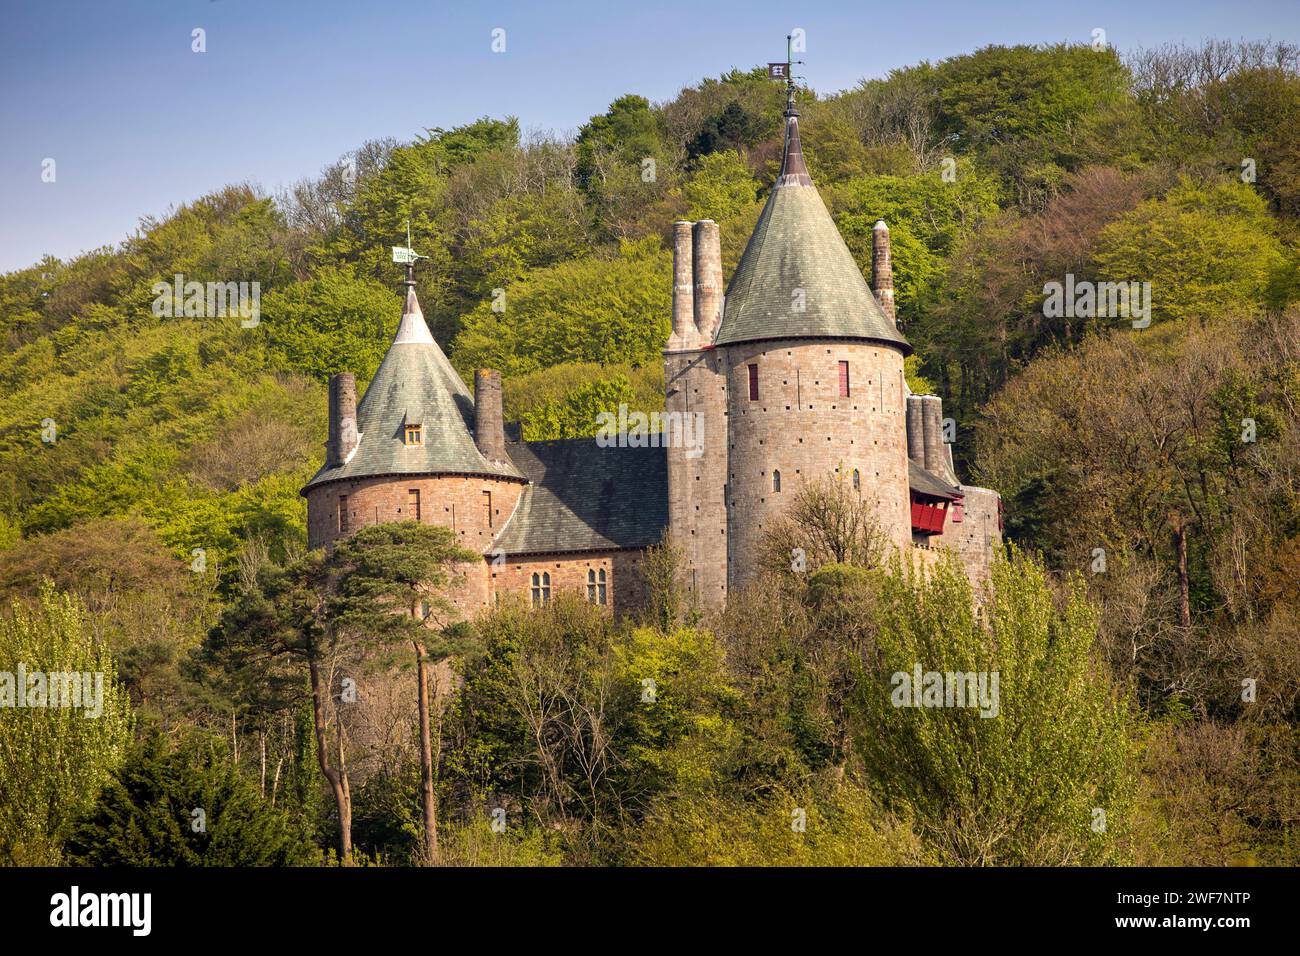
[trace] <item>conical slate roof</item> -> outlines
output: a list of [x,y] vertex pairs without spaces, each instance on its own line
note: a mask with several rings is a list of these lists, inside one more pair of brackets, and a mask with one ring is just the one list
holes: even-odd
[[718,345],[778,338],[828,337],[866,339],[893,344],[910,354],[912,347],[882,311],[808,175],[800,144],[796,113],[788,112],[783,167],[733,276],[724,301],[723,317],[713,344]]
[[[432,474],[497,475],[523,479],[521,473],[509,462],[488,462],[473,440],[474,402],[470,393],[434,339],[424,319],[413,287],[408,286],[406,303],[396,336],[357,407],[358,446],[346,462],[332,469],[327,462],[303,490],[326,482],[383,475]],[[422,445],[405,445],[404,434],[406,424],[421,424]]]

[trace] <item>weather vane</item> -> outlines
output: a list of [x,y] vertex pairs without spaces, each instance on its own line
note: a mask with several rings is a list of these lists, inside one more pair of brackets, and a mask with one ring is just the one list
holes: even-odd
[[792,53],[793,35],[787,35],[787,61],[768,64],[768,78],[781,79],[787,83],[787,116],[794,114],[795,78],[793,71],[793,65],[803,65],[804,61],[800,60],[793,60]]
[[406,268],[406,285],[414,286],[414,275],[413,271],[415,263],[419,260],[429,257],[415,253],[412,247],[410,220],[408,217],[406,224],[407,230],[407,243],[405,247],[399,246],[392,247],[392,261],[397,264],[404,264]]

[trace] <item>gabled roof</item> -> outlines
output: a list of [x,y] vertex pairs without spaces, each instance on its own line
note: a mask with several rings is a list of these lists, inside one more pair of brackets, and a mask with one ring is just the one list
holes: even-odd
[[[428,329],[413,287],[409,285],[402,319],[394,339],[357,408],[358,447],[340,467],[323,466],[303,490],[331,481],[394,474],[469,474],[522,478],[512,464],[488,462],[473,440],[474,400]],[[420,424],[423,444],[405,445],[404,425]]]
[[530,481],[510,519],[493,546],[506,554],[542,553],[643,548],[659,542],[668,522],[666,449],[601,447],[591,438],[507,443],[507,452]]
[[[796,113],[788,111],[783,167],[727,289],[722,320],[713,344],[720,345],[767,339],[822,337],[865,339],[891,344],[909,354],[913,349],[881,309],[810,178],[802,155]],[[802,299],[803,311],[795,311],[797,299]]]

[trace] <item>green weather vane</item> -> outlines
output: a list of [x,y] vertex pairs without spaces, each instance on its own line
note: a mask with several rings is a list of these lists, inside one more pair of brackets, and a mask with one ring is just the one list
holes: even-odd
[[406,268],[406,284],[414,285],[413,270],[417,260],[429,258],[415,252],[412,247],[410,218],[406,220],[407,240],[406,246],[398,246],[392,247],[392,261],[397,264],[404,264]]

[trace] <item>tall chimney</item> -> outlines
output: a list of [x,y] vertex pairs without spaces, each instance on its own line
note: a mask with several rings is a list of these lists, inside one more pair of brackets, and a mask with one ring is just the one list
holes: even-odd
[[943,424],[942,398],[932,395],[922,396],[924,447],[924,467],[932,473],[954,484],[958,484],[942,434]]
[[356,383],[353,373],[342,372],[331,376],[329,380],[329,432],[327,446],[327,467],[339,467],[345,463],[358,444],[356,413]]
[[704,346],[712,344],[721,317],[722,295],[722,275],[719,226],[714,220],[704,219],[694,223],[694,272],[694,317],[696,328]]
[[892,269],[890,240],[888,227],[883,220],[878,220],[873,229],[872,262],[872,287],[875,297],[885,314],[893,324],[897,325]]
[[922,396],[912,394],[907,396],[906,403],[906,430],[908,457],[924,467],[925,456],[923,410]]
[[502,398],[502,380],[500,371],[488,369],[477,369],[474,378],[475,400],[475,442],[483,456],[494,463],[507,461],[505,445]]
[[693,243],[692,224],[688,221],[678,221],[674,223],[672,325],[672,331],[666,348],[670,351],[689,349],[696,346],[697,335],[694,315],[693,274]]

